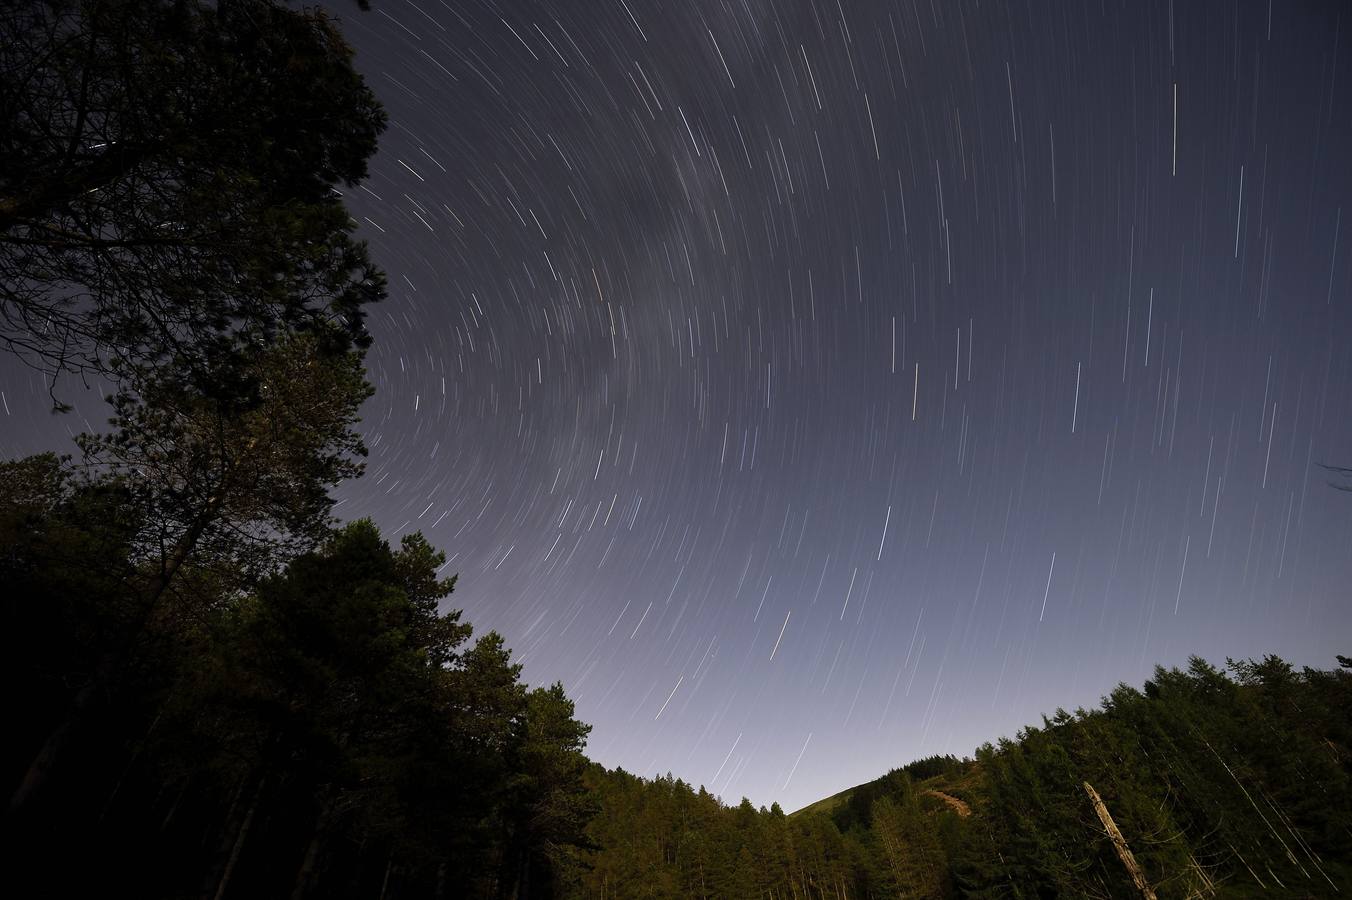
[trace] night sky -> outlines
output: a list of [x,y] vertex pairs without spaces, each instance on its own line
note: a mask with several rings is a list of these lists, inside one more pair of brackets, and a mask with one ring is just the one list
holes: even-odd
[[[1332,489],[1321,463],[1352,465],[1352,8],[1339,3],[978,3],[947,0],[552,0],[378,0],[372,13],[336,6],[361,68],[392,117],[368,182],[347,199],[392,287],[388,302],[373,311],[367,476],[341,490],[340,515],[371,515],[392,535],[422,529],[461,575],[454,602],[480,630],[501,630],[535,684],[561,679],[592,731],[591,758],[644,775],[669,772],[724,796],[792,809],[932,752],[965,753],[1061,707],[1091,706],[1119,681],[1140,684],[1154,665],[1270,653],[1324,668],[1352,649],[1352,495]],[[75,393],[76,413],[54,418],[42,380],[7,359],[0,370],[6,455],[50,447],[107,416],[97,394]]]

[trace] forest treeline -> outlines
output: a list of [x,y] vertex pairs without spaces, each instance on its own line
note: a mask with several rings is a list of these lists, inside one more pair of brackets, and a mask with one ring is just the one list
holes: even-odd
[[[582,754],[587,733],[561,686],[527,689],[498,635],[474,640],[457,612],[438,612],[454,581],[438,577],[445,558],[415,534],[393,547],[365,520],[332,529],[318,545],[245,589],[223,563],[181,570],[171,603],[149,605],[140,586],[153,582],[134,550],[139,508],[124,484],[76,476],[53,454],[0,464],[6,659],[11,666],[6,770],[14,787],[49,737],[77,716],[75,735],[24,807],[9,811],[11,870],[55,897],[118,885],[145,897],[226,896],[648,898],[1141,897],[1084,784],[1100,796],[1149,888],[1159,897],[1325,897],[1347,890],[1352,860],[1352,659],[1333,671],[1297,670],[1275,656],[1216,668],[1196,658],[1185,671],[1159,669],[1141,691],[1121,685],[1094,711],[1062,712],[966,759],[932,756],[793,815],[743,802],[735,806],[672,776],[650,780],[589,764]],[[92,684],[101,696],[82,709],[76,695]]]
[[[73,479],[54,455],[0,464],[0,536],[7,680],[5,770],[10,789],[7,880],[21,875],[34,896],[79,896],[95,890],[145,897],[547,897],[554,844],[580,841],[592,801],[583,781],[586,734],[561,686],[527,689],[500,636],[490,633],[474,641],[458,612],[438,612],[454,581],[437,576],[445,558],[417,534],[392,547],[368,520],[347,524],[246,589],[236,587],[240,572],[188,562],[174,581],[172,601],[151,602],[143,588],[155,578],[132,548],[146,521],[130,490],[116,481]],[[78,696],[89,687],[98,695],[86,703]]]
[[0,6],[0,346],[42,375],[58,412],[88,383],[107,397],[109,418],[69,450],[0,462],[0,638],[4,660],[5,896],[445,898],[1048,896],[1329,896],[1349,888],[1349,671],[1295,671],[1278,659],[1159,673],[1141,692],[1119,687],[1098,711],[1063,714],[968,759],[925,759],[797,816],[721,801],[674,778],[647,780],[590,765],[583,753],[588,732],[561,685],[530,688],[498,634],[475,635],[447,601],[454,585],[443,554],[416,533],[386,538],[370,520],[337,521],[332,491],[364,470],[359,410],[372,393],[364,368],[367,311],[386,287],[342,200],[363,179],[386,120],[330,13],[271,0],[40,0]]
[[[576,854],[561,896],[573,898],[944,898],[948,897],[1077,898],[1337,897],[1352,891],[1352,660],[1340,656],[1336,670],[1299,669],[1272,655],[1257,661],[1229,661],[1223,670],[1194,657],[1186,670],[1158,668],[1141,691],[1121,684],[1094,710],[1061,711],[1014,737],[980,747],[972,759],[932,756],[788,816],[778,807],[726,806],[705,790],[670,776],[649,780],[593,766],[586,778],[600,808],[585,832],[596,848]],[[1095,795],[1122,838],[1141,879],[1136,883],[1096,806]]]

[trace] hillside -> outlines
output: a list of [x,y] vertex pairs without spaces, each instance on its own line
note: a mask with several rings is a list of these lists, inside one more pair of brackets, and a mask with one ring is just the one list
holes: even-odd
[[848,802],[853,793],[859,786],[855,786],[814,802],[791,813],[789,817],[796,817],[820,813],[829,813],[834,809]]
[[[971,760],[961,761],[955,757],[937,755],[908,763],[895,771],[902,771],[914,780],[921,782],[934,782],[925,786],[937,791],[939,787],[949,785],[952,779],[944,776],[956,776],[970,768]],[[843,806],[847,806],[855,795],[871,797],[886,789],[889,777],[894,773],[844,790],[803,807],[789,815],[794,817],[817,813],[829,813]]]
[[1338,896],[1352,885],[1352,661],[1341,657],[1336,670],[1295,669],[1275,656],[1256,661],[1228,661],[1223,670],[1195,658],[1186,670],[1159,670],[1140,690],[1121,685],[1095,710],[1059,711],[1008,740],[982,746],[973,758],[935,757],[914,762],[785,815],[777,806],[757,809],[746,799],[733,808],[673,776],[651,780],[594,767],[587,780],[600,810],[587,831],[596,848],[575,855],[561,897],[741,898],[750,897],[1308,897]]

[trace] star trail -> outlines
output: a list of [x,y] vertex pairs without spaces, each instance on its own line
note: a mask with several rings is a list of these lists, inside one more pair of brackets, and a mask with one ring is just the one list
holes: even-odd
[[[539,0],[377,0],[370,14],[335,5],[361,70],[391,116],[369,179],[345,199],[390,283],[390,299],[372,311],[366,476],[342,488],[339,515],[371,515],[391,536],[421,529],[461,575],[453,602],[479,630],[502,631],[532,683],[562,681],[592,731],[589,756],[642,775],[670,772],[729,799],[797,807],[932,752],[964,754],[1060,707],[1091,706],[1118,682],[1139,683],[1155,665],[1267,653],[1322,667],[1352,638],[1352,495],[1332,489],[1325,465],[1352,465],[1352,22],[1340,3],[1010,3],[848,0]],[[96,391],[74,395],[75,413],[53,418],[42,378],[7,359],[0,370],[7,454],[47,448],[107,417]]]

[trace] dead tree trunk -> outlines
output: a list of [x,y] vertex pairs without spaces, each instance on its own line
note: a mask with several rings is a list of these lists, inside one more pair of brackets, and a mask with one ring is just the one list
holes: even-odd
[[1144,900],[1156,900],[1156,895],[1130,850],[1125,839],[1114,822],[1100,796],[1086,780],[1083,786],[1100,820],[1113,843],[1118,856],[1127,870],[1135,886],[1141,893]]

